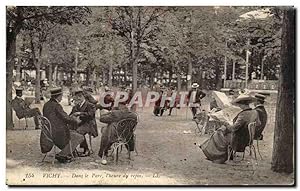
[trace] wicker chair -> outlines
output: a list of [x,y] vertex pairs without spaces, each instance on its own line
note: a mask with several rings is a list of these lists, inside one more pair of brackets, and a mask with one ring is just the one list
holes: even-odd
[[[137,124],[137,120],[134,118],[127,118],[129,119],[124,119],[119,121],[114,127],[114,133],[116,136],[116,138],[114,142],[111,147],[112,151],[112,152],[114,155],[114,160],[117,165],[119,157],[120,156],[118,156],[121,151],[123,146],[127,146],[127,149],[129,146],[129,141],[133,138],[134,143],[135,147],[134,149],[136,153],[137,154],[138,154],[136,148],[136,137],[134,134],[135,129]],[[129,148],[128,150],[128,156],[130,160],[130,153]]]

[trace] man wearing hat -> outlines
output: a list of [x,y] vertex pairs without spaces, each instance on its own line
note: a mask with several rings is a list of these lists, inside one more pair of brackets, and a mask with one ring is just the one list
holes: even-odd
[[232,134],[231,145],[231,149],[235,152],[243,152],[245,151],[245,147],[248,145],[250,137],[249,136],[248,128],[248,124],[252,122],[256,122],[256,125],[260,125],[260,122],[258,117],[258,113],[250,108],[249,104],[255,102],[255,98],[248,95],[240,95],[239,97],[235,99],[232,103],[240,107],[242,110],[233,120],[233,125],[228,125],[227,123],[227,129],[226,127],[227,132],[231,132]]
[[41,114],[40,110],[37,108],[30,108],[29,106],[22,97],[22,93],[23,89],[21,88],[16,88],[16,96],[12,101],[12,106],[15,111],[18,118],[21,119],[26,117],[27,118],[34,117],[35,127],[35,129],[40,129],[40,122],[39,117]]
[[[193,83],[191,87],[191,91],[190,89],[188,96],[189,103],[191,103],[195,105],[196,104],[199,106],[192,106],[191,109],[193,115],[193,119],[194,118],[197,112],[197,110],[201,105],[201,99],[205,97],[207,95],[204,92],[199,89],[198,90],[199,84],[197,83]],[[191,101],[192,97],[192,93],[195,92],[195,98],[192,100]]]
[[87,99],[85,100],[93,104],[97,104],[98,101],[91,95],[93,93],[93,89],[91,87],[85,86],[83,88],[83,92],[82,90],[85,99]]
[[[137,116],[134,112],[130,111],[129,110],[127,106],[122,102],[123,103],[119,103],[119,105],[118,109],[114,109],[110,111],[103,109],[101,111],[100,122],[108,124],[108,125],[101,130],[102,135],[101,136],[101,141],[98,156],[101,157],[101,164],[105,165],[107,164],[107,160],[106,160],[110,146],[117,140],[117,133],[121,133],[117,131],[121,131],[124,129],[115,129],[116,124],[121,120],[125,119],[132,118],[137,121]],[[128,148],[127,148],[129,152],[134,151],[134,137],[133,134],[128,142]]]
[[74,99],[75,105],[72,109],[71,113],[69,114],[72,116],[78,117],[82,121],[78,124],[78,128],[75,130],[79,133],[85,136],[85,141],[82,142],[81,146],[84,150],[82,156],[88,156],[93,153],[92,152],[92,146],[90,145],[91,141],[91,136],[96,137],[98,136],[97,123],[96,125],[95,115],[96,109],[95,105],[89,102],[85,99],[84,94],[82,89],[76,89],[74,92]]
[[263,136],[262,133],[264,129],[266,126],[267,121],[268,117],[266,110],[264,106],[265,100],[266,97],[262,94],[258,93],[254,95],[257,100],[254,104],[255,104],[255,108],[254,108],[258,113],[259,118],[261,122],[261,125],[256,127],[256,130],[254,138],[256,140],[263,140]]
[[[71,162],[71,154],[76,148],[79,144],[83,142],[84,136],[78,133],[74,130],[81,121],[78,118],[69,116],[63,109],[63,108],[60,104],[63,95],[62,88],[54,88],[50,90],[51,94],[51,99],[44,105],[43,110],[43,115],[50,121],[52,129],[52,135],[54,144],[61,150],[55,157],[58,161],[62,163]],[[42,130],[41,135],[41,147],[42,153],[49,152],[52,148],[53,145],[47,145],[47,139]],[[70,143],[72,147],[70,149]]]

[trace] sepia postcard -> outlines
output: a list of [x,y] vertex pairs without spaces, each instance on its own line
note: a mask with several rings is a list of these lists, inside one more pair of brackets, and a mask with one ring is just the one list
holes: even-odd
[[101,6],[18,6],[6,5],[6,185],[11,186],[91,186],[227,186],[295,186],[295,167],[296,163],[295,146],[295,64],[295,22],[296,8],[286,6]]

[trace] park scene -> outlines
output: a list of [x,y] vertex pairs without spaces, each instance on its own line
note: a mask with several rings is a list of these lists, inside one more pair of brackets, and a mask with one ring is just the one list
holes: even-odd
[[278,185],[291,186],[295,185],[295,12],[293,7],[226,6],[164,7],[118,6],[112,7],[97,6],[91,7],[79,6],[6,6],[6,185],[129,185],[208,186],[225,185],[274,186]]

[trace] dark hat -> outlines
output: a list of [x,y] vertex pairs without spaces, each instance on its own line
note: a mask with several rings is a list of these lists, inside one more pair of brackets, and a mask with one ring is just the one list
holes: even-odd
[[83,93],[83,90],[80,88],[75,88],[73,91],[74,95],[76,95],[80,93]]
[[56,87],[58,88],[54,88],[50,90],[51,96],[58,95],[62,94],[62,88],[60,87]]
[[257,100],[253,97],[248,95],[243,95],[243,94],[241,95],[231,102],[234,103],[243,104],[248,105],[248,104],[256,101]]
[[23,90],[24,89],[20,87],[16,87],[18,88],[15,88],[16,92],[22,92]]
[[255,93],[255,98],[259,99],[257,100],[265,101],[266,98],[267,97],[259,93],[257,93],[256,95]]

